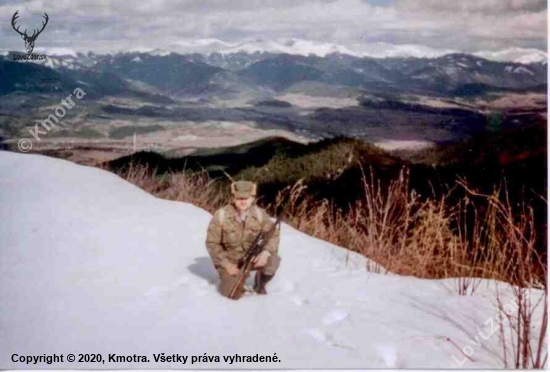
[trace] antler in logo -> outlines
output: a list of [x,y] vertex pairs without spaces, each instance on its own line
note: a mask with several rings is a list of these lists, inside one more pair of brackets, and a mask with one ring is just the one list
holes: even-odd
[[18,16],[18,10],[13,15],[11,23],[13,28],[17,33],[21,35],[22,39],[24,39],[25,43],[25,47],[28,54],[31,54],[33,50],[36,39],[44,29],[48,22],[49,18],[46,12],[45,14],[45,22],[43,21],[42,29],[38,31],[33,29],[33,33],[31,36],[27,35],[26,30],[23,34],[19,30],[19,25],[17,28],[15,23]]

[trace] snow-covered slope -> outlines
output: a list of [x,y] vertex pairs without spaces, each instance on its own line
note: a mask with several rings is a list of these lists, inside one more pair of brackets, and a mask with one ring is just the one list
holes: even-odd
[[[205,232],[211,214],[188,204],[157,199],[109,172],[43,156],[0,152],[0,237],[0,368],[200,368],[204,367],[219,368],[459,368],[457,361],[464,361],[463,367],[502,367],[497,333],[475,345],[478,331],[495,315],[492,282],[483,283],[474,297],[454,294],[454,280],[422,280],[409,277],[368,273],[365,269],[365,259],[328,243],[307,236],[287,226],[283,226],[280,250],[282,262],[279,272],[268,288],[269,296],[249,296],[235,302],[219,296],[216,291],[217,277],[204,248]],[[83,363],[25,364],[12,362],[12,355],[49,355],[58,354],[101,353],[106,364]],[[195,356],[219,356],[221,362],[154,363],[154,354]],[[279,363],[224,363],[223,355],[278,355]],[[108,354],[146,356],[149,362],[109,363]],[[473,347],[472,361],[466,359],[458,348]]]

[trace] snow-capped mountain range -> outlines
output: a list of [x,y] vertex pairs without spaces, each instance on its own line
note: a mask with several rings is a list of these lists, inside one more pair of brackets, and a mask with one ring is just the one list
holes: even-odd
[[[406,58],[410,57],[421,58],[436,58],[448,54],[462,52],[454,49],[435,49],[425,46],[413,44],[402,44],[398,45],[381,42],[371,43],[358,42],[351,45],[344,45],[328,42],[316,41],[292,38],[269,40],[260,38],[236,42],[228,42],[212,38],[182,40],[161,49],[139,46],[132,47],[126,50],[111,51],[110,54],[116,54],[122,52],[129,52],[150,53],[154,55],[167,55],[172,52],[182,54],[198,53],[207,55],[213,53],[229,54],[241,52],[252,54],[257,53],[281,53],[306,56],[313,55],[323,57],[332,53],[338,53],[358,57],[389,58]],[[478,51],[470,53],[479,57],[495,61],[521,63],[527,64],[547,61],[547,53],[538,49],[528,48],[511,47],[503,50],[487,51]],[[34,50],[38,53],[45,53],[49,56],[77,56],[77,51],[66,48],[44,48],[38,47]]]
[[[514,49],[491,56],[501,58],[514,56],[524,62],[499,62],[473,54],[451,53],[437,56],[434,51],[426,50],[430,57],[420,57],[421,53],[412,46],[394,50],[394,56],[382,58],[359,55],[349,49],[328,43],[315,43],[297,40],[284,44],[262,40],[234,45],[212,39],[180,42],[178,52],[161,49],[137,48],[105,54],[90,52],[85,54],[66,48],[49,49],[36,47],[36,53],[45,53],[49,58],[41,61],[20,61],[10,68],[13,72],[5,71],[4,86],[0,91],[8,93],[26,86],[29,92],[38,87],[48,92],[54,83],[56,92],[61,87],[83,82],[89,86],[102,82],[103,88],[97,88],[100,95],[106,87],[121,92],[137,84],[151,92],[175,98],[204,96],[235,97],[244,94],[248,95],[266,91],[276,94],[297,89],[305,93],[319,94],[319,87],[340,87],[360,91],[421,94],[444,96],[471,96],[493,91],[546,91],[547,73],[546,60],[535,54],[521,54],[521,50]],[[9,51],[4,51],[0,57],[0,64],[13,62]],[[30,65],[41,65],[51,71],[28,70]],[[416,57],[401,56],[417,53]],[[217,48],[222,51],[210,51]],[[32,75],[32,82],[27,78]]]

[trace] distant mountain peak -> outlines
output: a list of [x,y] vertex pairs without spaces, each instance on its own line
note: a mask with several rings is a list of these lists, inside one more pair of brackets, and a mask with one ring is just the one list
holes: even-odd
[[528,49],[524,48],[512,47],[507,49],[495,51],[483,51],[472,53],[475,55],[487,59],[495,61],[504,62],[510,62],[526,64],[535,63],[545,63],[547,60],[547,53],[543,51],[537,49],[531,48]]

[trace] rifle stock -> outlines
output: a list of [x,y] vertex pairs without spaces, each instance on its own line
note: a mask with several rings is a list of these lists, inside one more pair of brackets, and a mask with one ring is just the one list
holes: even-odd
[[245,264],[246,265],[242,267],[238,277],[237,281],[229,295],[230,300],[231,299],[236,299],[236,296],[237,290],[243,286],[250,272],[251,266],[251,262],[253,261],[249,261],[249,262]]

